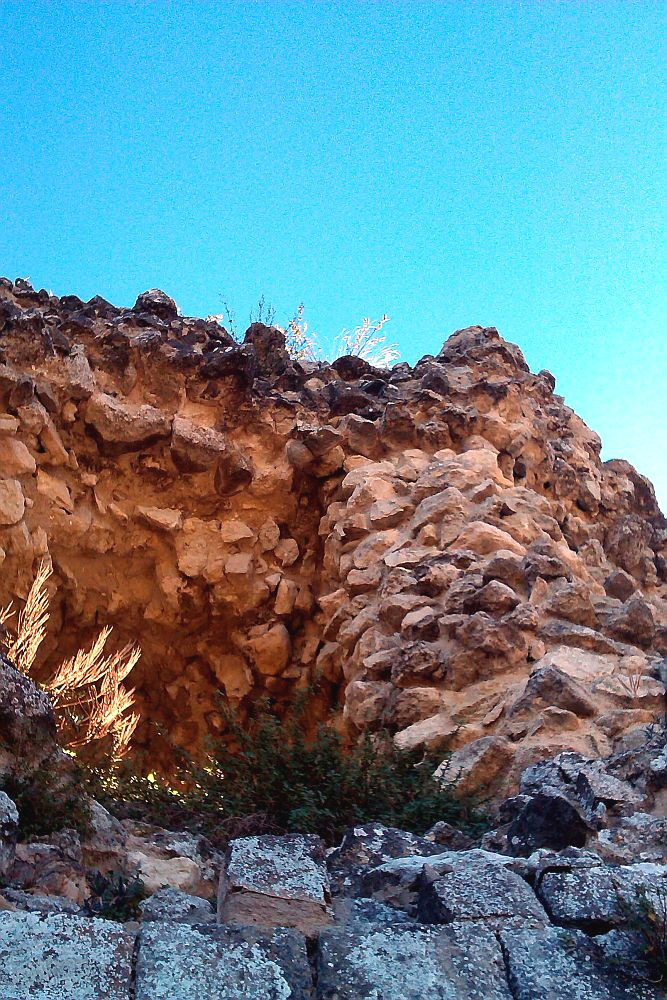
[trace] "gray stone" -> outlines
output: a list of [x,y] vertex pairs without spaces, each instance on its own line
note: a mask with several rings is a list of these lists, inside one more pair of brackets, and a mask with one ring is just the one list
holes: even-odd
[[241,838],[230,842],[220,877],[218,900],[218,921],[222,923],[237,923],[258,925],[266,927],[293,927],[310,936],[332,922],[329,881],[325,864],[323,844],[317,836],[296,834],[281,837],[271,836]]
[[73,915],[81,915],[81,908],[78,903],[65,897],[41,895],[34,894],[28,891],[11,888],[2,889],[2,896],[18,910],[42,913],[57,913]]
[[170,320],[176,318],[178,314],[178,307],[173,299],[160,289],[155,288],[145,291],[138,296],[133,311],[150,313],[166,320]]
[[614,973],[613,969],[605,963],[595,944],[579,932],[552,928],[537,929],[523,928],[501,930],[500,938],[507,965],[509,984],[515,1000],[643,1000],[657,997],[656,991],[640,983],[632,983]]
[[529,885],[514,871],[498,865],[482,864],[440,876],[433,880],[428,878],[428,867],[418,902],[418,916],[423,922],[448,924],[454,922],[480,921],[494,928],[511,923],[515,925],[529,921],[539,924],[547,924],[547,915]]
[[468,851],[446,851],[428,858],[419,857],[397,858],[366,872],[359,878],[359,896],[372,896],[378,900],[401,908],[405,908],[411,913],[415,907],[425,871],[432,877],[446,875],[452,872],[471,871],[477,866],[492,865],[498,867],[515,866],[515,859],[480,849],[475,849]]
[[583,815],[581,809],[571,802],[569,798],[554,792],[548,786],[544,792],[529,796],[520,796],[526,800],[511,823],[507,831],[508,847],[512,854],[527,856],[540,848],[549,848],[555,850],[561,850],[569,846],[583,847],[593,828],[588,818]]
[[130,1000],[131,966],[134,938],[118,925],[109,921],[64,915],[16,911],[0,913],[0,996],[5,1000]]
[[667,885],[667,867],[648,863],[625,866],[604,865],[568,871],[551,872],[545,873],[537,889],[538,894],[553,922],[570,927],[577,927],[592,933],[601,933],[623,923],[627,917],[628,910],[636,901],[638,889],[644,887],[650,900],[655,896],[653,890],[656,885]]
[[140,931],[136,983],[136,1000],[205,1000],[210,997],[219,1000],[306,1000],[311,996],[311,979],[304,938],[293,931],[279,930],[267,935],[252,927],[189,926],[185,924],[153,922],[145,925]]
[[31,773],[49,754],[54,753],[56,729],[55,716],[48,696],[36,686],[32,680],[18,670],[0,653],[0,744],[0,773]]
[[10,868],[14,858],[17,838],[18,824],[18,811],[14,802],[5,792],[0,791],[0,875],[2,875]]
[[371,898],[353,899],[338,896],[333,903],[333,909],[336,926],[343,926],[348,929],[357,928],[363,930],[373,927],[376,929],[381,926],[398,923],[414,923],[411,919],[402,911]]
[[330,853],[327,859],[329,869],[348,864],[366,864],[374,867],[396,858],[417,856],[426,857],[441,853],[441,848],[425,839],[414,834],[378,823],[371,823],[354,827],[347,830],[339,847]]
[[362,931],[358,929],[326,931],[319,938],[317,1000],[467,1000],[512,1000],[506,981],[501,951],[493,934],[483,927],[456,926],[439,928],[395,925]]
[[211,904],[206,900],[200,897],[191,895],[174,888],[166,887],[154,893],[148,898],[140,903],[141,918],[143,922],[156,921],[170,921],[191,924],[200,924],[215,921],[215,913]]

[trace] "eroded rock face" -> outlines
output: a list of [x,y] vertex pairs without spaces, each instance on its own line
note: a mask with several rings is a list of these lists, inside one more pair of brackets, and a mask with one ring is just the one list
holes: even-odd
[[269,695],[281,711],[307,683],[315,686],[314,715],[340,714],[351,734],[388,726],[402,747],[420,747],[445,737],[456,752],[469,745],[468,791],[510,791],[525,765],[567,749],[600,756],[637,739],[663,709],[667,532],[650,484],[625,462],[600,462],[600,440],[555,393],[550,373],[531,374],[518,348],[507,343],[491,328],[473,327],[453,334],[436,357],[382,371],[354,358],[327,365],[301,365],[286,356],[281,330],[254,324],[241,346],[216,322],[179,316],[174,301],[158,289],[142,294],[133,309],[118,309],[98,297],[87,303],[4,281],[0,283],[0,555],[4,559],[0,603],[25,597],[39,559],[54,562],[52,617],[42,667],[44,673],[109,623],[119,642],[138,642],[144,653],[133,675],[142,716],[135,743],[156,768],[170,766],[169,742],[196,752],[226,728],[217,700],[220,691],[244,716],[259,696]]

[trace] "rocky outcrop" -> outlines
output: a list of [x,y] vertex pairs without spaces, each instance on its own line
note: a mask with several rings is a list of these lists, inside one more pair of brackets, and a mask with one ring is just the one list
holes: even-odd
[[455,333],[436,356],[382,371],[355,357],[317,365],[290,360],[281,331],[254,323],[241,345],[214,321],[181,317],[170,297],[155,289],[140,296],[132,309],[119,309],[100,298],[58,297],[3,279],[0,283],[0,604],[25,596],[40,558],[53,560],[53,613],[41,668],[44,672],[110,624],[119,643],[138,642],[144,653],[133,673],[141,715],[134,752],[153,768],[170,765],[170,743],[195,751],[226,729],[217,693],[245,714],[260,694],[285,707],[306,684],[315,687],[314,714],[339,716],[350,735],[387,726],[406,749],[447,741],[454,754],[446,769],[474,793],[513,791],[523,767],[566,750],[597,757],[640,740],[664,707],[667,528],[649,483],[624,461],[601,462],[599,439],[556,394],[550,373],[531,374],[520,351],[489,328],[473,327]]

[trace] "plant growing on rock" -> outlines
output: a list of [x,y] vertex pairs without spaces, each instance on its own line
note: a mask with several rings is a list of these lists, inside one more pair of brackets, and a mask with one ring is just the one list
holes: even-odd
[[148,896],[145,884],[138,873],[129,877],[119,872],[109,872],[105,875],[98,871],[88,878],[91,894],[84,902],[84,909],[88,915],[121,922],[136,920],[140,914],[139,904]]
[[[94,756],[100,747],[113,760],[121,759],[128,750],[139,716],[131,710],[134,703],[134,692],[123,684],[142,653],[139,648],[130,644],[119,650],[110,653],[104,652],[112,630],[106,626],[89,649],[82,649],[59,665],[52,677],[41,685],[51,696],[61,740],[64,746],[73,751],[92,750]],[[0,610],[0,623],[3,627],[5,653],[18,669],[34,680],[37,655],[46,634],[49,617],[49,597],[46,585],[52,573],[51,565],[42,561],[18,618],[14,636],[6,626],[15,613],[11,606]]]
[[330,843],[337,842],[348,827],[374,820],[421,834],[440,819],[475,833],[485,828],[484,819],[470,803],[454,796],[451,789],[433,780],[433,772],[443,755],[434,751],[427,756],[397,750],[389,736],[366,737],[346,749],[339,734],[322,723],[309,739],[305,734],[306,698],[300,699],[282,722],[267,705],[259,711],[254,722],[247,728],[228,712],[228,741],[217,745],[204,765],[196,765],[184,755],[171,783],[135,775],[127,765],[111,776],[96,771],[92,793],[115,811],[167,826],[176,824],[204,834],[220,845],[233,837],[264,833],[317,833]]
[[396,344],[386,344],[386,336],[380,332],[389,320],[389,316],[385,314],[378,320],[373,321],[368,317],[364,317],[359,325],[350,330],[345,328],[334,338],[332,352],[324,352],[316,332],[311,330],[304,318],[304,306],[302,302],[287,327],[287,350],[296,360],[315,362],[331,362],[341,357],[351,355],[361,358],[376,367],[389,367],[399,358],[399,351]]

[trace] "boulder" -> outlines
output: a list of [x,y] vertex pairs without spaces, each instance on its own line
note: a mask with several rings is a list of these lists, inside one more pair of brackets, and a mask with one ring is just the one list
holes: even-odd
[[5,657],[0,655],[0,774],[30,774],[48,757],[56,752],[56,727],[54,713],[48,696],[35,685],[33,681],[17,670]]
[[175,464],[181,471],[190,473],[203,472],[215,466],[219,459],[228,451],[230,446],[227,438],[221,433],[212,428],[196,424],[189,420],[176,415],[173,420],[170,447],[171,455]]
[[604,585],[605,592],[611,597],[624,601],[631,597],[637,590],[637,581],[624,570],[618,569],[612,572],[605,580]]
[[85,423],[98,442],[100,449],[104,454],[115,455],[140,450],[170,436],[172,419],[160,410],[147,404],[138,405],[124,401],[111,395],[96,391],[83,406],[83,412]]
[[540,847],[559,851],[569,846],[583,847],[592,832],[591,822],[586,818],[581,809],[568,798],[548,789],[528,797],[507,830],[507,841],[509,850],[516,855],[527,857]]
[[648,899],[660,910],[661,905],[660,896],[667,892],[667,867],[640,863],[621,867],[605,865],[568,871],[548,872],[544,874],[537,889],[538,895],[554,923],[569,927],[576,927],[589,933],[597,934],[623,924],[628,918],[629,913],[637,906],[637,890],[645,890]]
[[327,865],[331,870],[353,865],[365,865],[375,867],[395,858],[410,857],[427,857],[440,853],[440,848],[422,837],[393,827],[387,827],[380,823],[371,823],[350,828],[344,835],[340,846],[328,854]]
[[0,877],[4,875],[11,866],[14,858],[17,838],[19,814],[15,804],[4,791],[0,791]]
[[530,887],[523,878],[508,868],[481,864],[429,879],[427,865],[418,901],[418,917],[424,923],[474,922],[495,929],[511,924],[515,926],[528,922],[534,925],[543,925],[548,922],[547,915]]
[[433,776],[444,785],[452,784],[459,795],[479,795],[491,788],[505,772],[514,755],[510,742],[503,737],[494,735],[475,740],[455,752],[437,768]]
[[636,981],[628,982],[619,966],[611,965],[592,941],[584,935],[573,931],[566,932],[556,928],[536,928],[504,929],[500,931],[500,939],[506,960],[509,985],[515,1000],[553,1000],[566,997],[576,1000],[648,1000],[655,995],[655,990]]
[[3,527],[16,524],[22,520],[25,510],[25,498],[20,483],[15,479],[11,478],[0,480],[0,526]]
[[536,712],[543,706],[555,706],[583,718],[594,716],[599,709],[594,698],[583,686],[563,671],[552,665],[548,665],[534,670],[527,682],[522,695],[508,710],[508,717],[518,716],[527,711]]
[[144,923],[151,921],[163,921],[191,924],[203,924],[215,921],[215,912],[211,904],[206,900],[173,888],[161,888],[139,904],[141,919]]
[[175,301],[160,289],[154,288],[142,293],[138,296],[132,311],[138,312],[149,313],[167,321],[177,318],[178,314],[178,308]]

